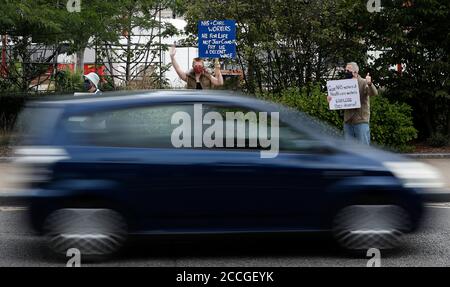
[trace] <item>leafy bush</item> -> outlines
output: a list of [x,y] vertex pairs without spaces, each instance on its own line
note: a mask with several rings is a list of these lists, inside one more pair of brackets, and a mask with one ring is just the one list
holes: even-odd
[[[417,138],[417,131],[414,127],[411,112],[411,107],[404,103],[392,103],[381,95],[371,98],[371,137],[374,142],[381,146],[399,151],[410,151],[413,149],[407,144],[412,140]],[[320,90],[320,86],[315,86],[310,88],[309,97],[306,89],[291,88],[283,91],[278,95],[273,95],[265,94],[260,97],[270,100],[295,108],[321,120],[326,122],[331,125],[342,130],[343,126],[343,120],[342,111],[330,111],[325,93]]]
[[430,146],[435,147],[443,147],[449,144],[449,138],[446,136],[440,133],[437,133],[428,138],[427,142]]
[[27,96],[22,94],[13,94],[1,95],[0,93],[0,132],[3,134],[8,134],[13,128],[16,120],[19,113],[22,109],[27,99]]
[[101,88],[100,88],[103,92],[110,91],[114,91],[119,89],[121,87],[117,87],[114,85],[114,81],[113,77],[109,76],[105,76],[103,79],[105,80],[101,83]]
[[417,138],[418,134],[417,129],[413,126],[412,108],[405,103],[392,103],[386,98],[381,95],[371,98],[371,136],[372,140],[382,146],[388,147],[399,151],[410,152],[413,148],[407,144],[412,140]]
[[55,87],[57,92],[78,92],[83,91],[83,84],[84,80],[81,74],[72,72],[69,70],[61,70],[63,71],[58,71],[55,76]]
[[328,103],[326,99],[326,95],[321,91],[319,86],[312,86],[308,97],[307,92],[306,88],[301,89],[293,88],[282,91],[279,98],[280,100],[279,102],[287,106],[293,107],[310,115],[314,117],[324,121],[337,128],[342,129],[343,127],[343,122],[340,115],[339,111],[330,111]]
[[17,79],[4,78],[0,77],[0,90],[2,93],[11,92],[18,92],[19,90],[17,84],[12,80],[16,80]]

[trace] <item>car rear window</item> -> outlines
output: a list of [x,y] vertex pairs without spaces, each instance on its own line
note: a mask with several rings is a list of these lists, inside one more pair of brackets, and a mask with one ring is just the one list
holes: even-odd
[[107,111],[95,113],[70,116],[64,120],[64,125],[67,132],[70,143],[74,145],[79,145],[117,147],[145,147],[172,148],[171,135],[174,127],[171,123],[172,115],[177,112],[182,111],[192,114],[193,110],[192,105],[166,105],[164,106],[142,107]]
[[15,133],[20,136],[12,143],[15,145],[47,145],[51,144],[52,136],[57,122],[62,112],[60,108],[54,107],[26,107],[19,116],[15,126]]

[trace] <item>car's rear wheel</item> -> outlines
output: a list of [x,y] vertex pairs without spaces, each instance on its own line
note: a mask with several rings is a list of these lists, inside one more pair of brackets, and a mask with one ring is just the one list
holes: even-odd
[[127,236],[127,228],[124,218],[116,211],[109,209],[79,208],[65,208],[56,210],[47,217],[44,223],[44,230],[50,249],[56,253],[65,256],[68,249],[75,248],[79,250],[82,259],[92,260],[103,259],[117,252],[123,245]]
[[348,250],[360,251],[372,248],[383,249],[392,249],[397,247],[401,244],[404,233],[410,230],[411,224],[409,216],[405,209],[397,205],[350,205],[339,210],[334,218],[332,230],[334,237],[340,246]]

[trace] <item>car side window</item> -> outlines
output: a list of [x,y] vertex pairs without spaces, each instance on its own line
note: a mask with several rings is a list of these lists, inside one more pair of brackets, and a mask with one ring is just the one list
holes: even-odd
[[66,119],[65,124],[65,128],[72,144],[79,145],[88,145],[113,147],[164,148],[173,148],[171,141],[171,135],[174,128],[171,123],[172,115],[177,112],[182,111],[192,115],[192,105],[162,105],[160,106],[153,106],[112,110],[88,114],[73,116]]
[[[191,148],[239,150],[254,151],[267,150],[272,147],[261,144],[261,138],[265,138],[273,142],[272,133],[278,130],[279,148],[280,152],[308,152],[321,145],[306,134],[278,120],[278,125],[274,124],[271,113],[265,113],[262,117],[260,112],[246,107],[206,104],[197,104],[173,104],[111,110],[93,113],[70,116],[65,120],[64,125],[70,144],[90,146],[151,148]],[[177,142],[189,143],[186,145],[181,145],[174,142],[174,138],[178,139],[183,138]],[[183,120],[173,116],[180,113],[185,116]],[[262,128],[267,132],[266,136],[261,136]],[[183,130],[182,124],[186,119],[187,123],[184,127],[187,131]],[[211,129],[213,124],[217,129]],[[201,146],[196,145],[199,141]]]
[[[260,111],[247,108],[247,107],[211,105],[203,105],[203,113],[214,112],[221,116],[219,124],[223,127],[223,147],[214,147],[217,148],[255,150],[261,150],[269,148],[261,146],[260,137],[261,128],[267,130],[267,138],[271,139],[273,129],[276,128],[273,124],[271,113],[267,113],[267,119],[260,117]],[[278,119],[278,134],[280,151],[300,152],[304,152],[312,149],[318,145],[318,141],[313,139],[307,134],[291,127]],[[243,121],[245,132],[237,133],[237,121]],[[227,133],[227,124],[233,127],[234,133]],[[226,141],[234,141],[233,147],[227,147]],[[238,141],[245,142],[245,147],[239,147]],[[256,146],[251,144],[256,142]]]
[[319,140],[315,139],[304,133],[295,129],[287,124],[280,122],[279,132],[280,136],[280,151],[289,152],[317,152],[323,150],[323,143]]

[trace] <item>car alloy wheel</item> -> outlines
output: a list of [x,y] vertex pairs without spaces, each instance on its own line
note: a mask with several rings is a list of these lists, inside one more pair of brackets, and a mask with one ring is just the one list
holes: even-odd
[[391,249],[400,245],[402,241],[402,235],[410,229],[410,220],[407,212],[399,206],[395,205],[351,205],[340,210],[334,218],[333,227],[333,234],[338,243],[344,248],[352,250],[366,250],[371,248],[386,249]]
[[127,230],[125,222],[122,216],[118,213],[110,209],[74,208],[67,208],[57,210],[49,215],[45,221],[44,225],[44,229],[50,249],[58,254],[65,255],[68,249],[75,248],[79,250],[82,258],[92,258],[108,256],[118,251],[125,241],[127,234]]

